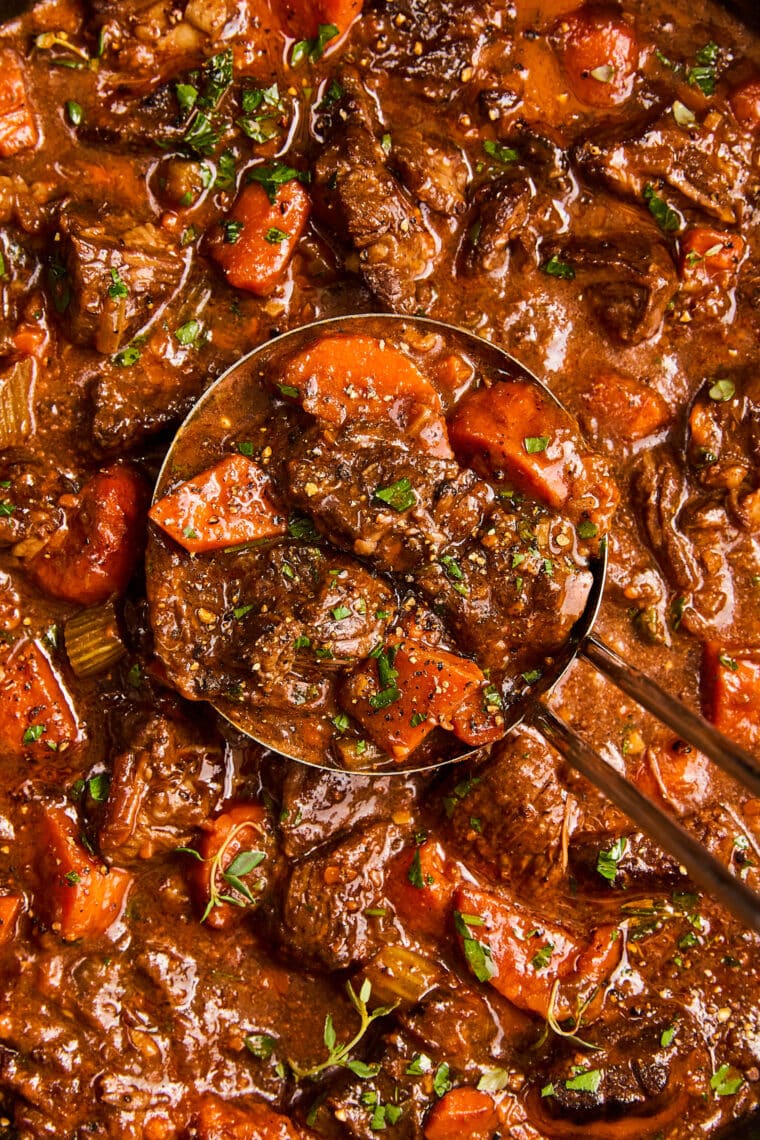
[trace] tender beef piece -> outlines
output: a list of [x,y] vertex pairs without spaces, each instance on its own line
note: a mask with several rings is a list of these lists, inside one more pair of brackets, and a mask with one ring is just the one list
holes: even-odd
[[224,761],[222,742],[198,720],[188,721],[154,714],[139,728],[129,746],[115,758],[104,819],[99,833],[100,847],[105,857],[122,863],[168,851],[187,842],[196,828],[209,817],[222,793]]
[[548,243],[541,248],[544,262],[555,256],[572,266],[577,282],[593,314],[606,330],[624,344],[637,344],[657,334],[662,325],[667,305],[676,292],[678,285],[674,264],[665,244],[654,232],[642,227],[638,229],[591,233],[559,243]]
[[308,857],[294,866],[284,892],[280,924],[280,940],[299,960],[327,970],[341,969],[370,959],[378,950],[380,931],[376,922],[366,915],[366,909],[382,905],[385,870],[391,857],[401,849],[404,833],[398,826],[379,823],[364,829],[357,830],[341,841]]
[[[622,856],[617,862],[617,872],[614,878],[614,887],[635,891],[651,891],[666,892],[678,888],[684,881],[678,861],[664,851],[647,836],[639,833],[625,834],[625,849]],[[605,892],[609,889],[609,882],[596,870],[599,853],[611,849],[615,841],[609,831],[576,830],[571,837],[568,848],[569,872],[587,889]]]
[[502,673],[507,668],[512,676],[535,667],[545,654],[555,651],[564,643],[573,625],[583,611],[593,578],[580,558],[574,560],[573,529],[567,521],[547,514],[537,507],[524,514],[499,507],[491,514],[486,533],[452,564],[449,560],[457,552],[442,551],[442,560],[428,562],[418,576],[419,585],[436,612],[443,614],[459,645],[475,655],[480,665]]
[[[487,1067],[501,1035],[509,1022],[510,1032],[523,1026],[532,1029],[533,1021],[489,991],[487,1003],[482,993],[457,980],[456,985],[449,989],[438,989],[410,1009],[401,1010],[397,1016],[404,1032],[412,1037],[408,1053],[423,1052],[434,1057],[445,1057],[447,1061],[458,1073],[475,1075],[479,1068]],[[498,1007],[498,1020],[494,1013],[493,1006]]]
[[465,211],[465,191],[468,179],[468,168],[461,151],[443,136],[415,127],[395,129],[391,135],[390,166],[399,173],[401,179],[414,196],[440,214],[451,216],[457,216]]
[[356,774],[322,771],[299,764],[288,766],[283,782],[280,826],[285,854],[291,858],[301,858],[316,848],[359,825],[391,817],[400,813],[410,814],[422,787],[420,777],[398,775],[365,777]]
[[43,456],[39,459],[21,458],[21,453],[16,453],[20,456],[0,465],[0,481],[9,483],[9,487],[0,489],[0,499],[14,508],[10,514],[0,514],[0,549],[11,546],[18,557],[30,557],[43,547],[51,534],[63,524],[64,514],[58,503],[59,498],[78,489],[78,480],[74,472],[68,472],[53,464],[52,457]]
[[[705,1046],[687,1010],[680,1005],[664,1002],[649,994],[643,1006],[632,1000],[626,1012],[606,1010],[604,1017],[585,1029],[581,1035],[602,1049],[586,1056],[581,1068],[601,1071],[601,1079],[596,1090],[567,1088],[577,1070],[578,1053],[571,1042],[548,1068],[542,1067],[527,1101],[530,1122],[551,1135],[553,1129],[572,1122],[577,1128],[594,1125],[597,1131],[608,1121],[611,1135],[622,1116],[628,1124],[639,1118],[642,1135],[653,1134],[678,1116],[688,1101],[688,1074],[696,1060],[695,1051],[705,1052]],[[677,1026],[672,1041],[667,1047],[661,1044],[662,1034],[672,1026]],[[541,1087],[553,1085],[553,1095],[541,1097]]]
[[747,139],[736,133],[728,116],[714,116],[718,123],[711,124],[712,116],[708,115],[698,131],[685,130],[677,125],[669,111],[637,135],[615,135],[602,141],[598,136],[579,145],[574,156],[586,176],[603,181],[617,192],[644,205],[643,193],[647,183],[667,198],[669,187],[680,193],[687,202],[702,209],[726,223],[739,223],[747,211],[747,191],[752,169],[751,145]]
[[63,311],[69,336],[78,344],[94,347],[103,354],[111,354],[128,342],[146,323],[156,317],[181,283],[186,261],[171,237],[151,223],[141,223],[127,215],[105,215],[95,206],[69,205],[60,214],[60,257],[63,264],[56,286],[57,307]]
[[434,239],[424,227],[417,207],[404,188],[388,169],[386,153],[367,122],[366,111],[352,95],[347,95],[333,115],[334,126],[328,143],[313,167],[315,204],[322,217],[338,234],[347,236],[358,253],[358,264],[362,277],[379,301],[394,311],[413,313],[425,302],[424,279],[430,275],[436,255]]
[[722,370],[721,375],[723,385],[733,385],[734,396],[724,400],[711,398],[712,381],[700,392],[691,409],[689,417],[688,456],[698,481],[702,486],[725,491],[740,521],[753,528],[760,519],[760,504],[755,505],[756,496],[747,495],[757,487],[757,473],[760,468],[760,378],[750,370],[744,373]]
[[[347,425],[334,441],[328,441],[317,428],[305,433],[295,447],[295,456],[288,465],[289,492],[296,504],[310,514],[321,531],[336,545],[369,559],[381,569],[399,572],[411,569],[441,551],[445,545],[464,542],[480,524],[493,499],[493,490],[469,470],[460,468],[455,461],[415,454],[399,437],[393,424]],[[374,496],[378,489],[387,488],[405,478],[409,480],[417,501],[407,510],[399,511]]]
[[687,630],[700,636],[725,636],[734,613],[735,598],[738,587],[734,577],[741,568],[737,540],[740,533],[738,525],[728,516],[721,491],[702,491],[692,485],[667,447],[661,447],[642,455],[633,473],[632,492],[639,519],[659,565],[672,588],[690,603],[683,611],[681,623]]
[[505,259],[507,247],[527,222],[533,193],[529,179],[517,175],[503,177],[480,186],[473,200],[473,223],[469,228],[465,246],[464,269],[469,274],[492,271],[501,267]]

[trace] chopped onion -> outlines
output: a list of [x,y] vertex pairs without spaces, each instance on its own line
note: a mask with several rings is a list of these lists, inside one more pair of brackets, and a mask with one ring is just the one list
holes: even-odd
[[441,973],[439,968],[430,958],[398,945],[385,946],[364,970],[363,977],[371,982],[373,997],[383,1003],[389,1003],[400,1001],[413,1004],[419,1001],[435,986],[441,982]]
[[677,100],[672,104],[672,111],[674,119],[679,126],[689,126],[695,124],[696,117],[693,111],[681,102]]
[[108,602],[103,605],[88,608],[76,614],[66,622],[64,629],[65,648],[73,671],[79,677],[89,677],[105,672],[120,660],[127,652],[119,633],[117,617],[112,603]]
[[31,437],[37,431],[34,410],[34,398],[36,378],[36,363],[30,356],[14,364],[0,379],[0,450],[19,445]]

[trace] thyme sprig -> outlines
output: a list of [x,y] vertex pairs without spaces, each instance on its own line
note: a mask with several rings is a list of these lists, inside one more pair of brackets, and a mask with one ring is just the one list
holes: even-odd
[[370,1012],[367,1005],[371,996],[372,989],[370,981],[365,979],[357,995],[350,981],[346,982],[346,991],[360,1018],[359,1028],[351,1039],[343,1043],[338,1042],[331,1014],[325,1017],[323,1039],[329,1053],[324,1060],[310,1067],[303,1068],[291,1059],[287,1060],[293,1074],[298,1080],[315,1078],[328,1069],[336,1066],[346,1068],[360,1078],[365,1079],[376,1076],[380,1069],[380,1064],[369,1064],[351,1057],[352,1053],[374,1021],[392,1012],[399,1003],[378,1007]]

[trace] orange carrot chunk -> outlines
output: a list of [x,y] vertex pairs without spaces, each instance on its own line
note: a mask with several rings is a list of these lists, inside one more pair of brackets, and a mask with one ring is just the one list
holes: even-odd
[[16,921],[21,911],[22,905],[22,897],[17,894],[10,894],[0,895],[0,947],[9,943],[15,938]]
[[300,1140],[308,1135],[286,1117],[276,1113],[268,1104],[247,1102],[244,1108],[225,1101],[211,1093],[206,1093],[200,1101],[194,1117],[194,1135],[201,1140]]
[[320,26],[333,25],[338,28],[339,32],[344,32],[362,10],[363,0],[277,0],[277,7],[284,25],[290,34],[299,39],[313,39],[317,37]]
[[369,336],[340,334],[322,338],[292,359],[277,382],[278,390],[288,398],[299,401],[307,412],[330,424],[341,425],[347,421],[378,422],[389,420],[407,434],[418,439],[428,453],[446,457],[451,456],[439,394],[429,380],[409,357],[389,344]]
[[683,283],[691,292],[715,284],[727,289],[735,278],[744,255],[745,243],[741,236],[707,227],[694,227],[686,232],[681,239],[680,273]]
[[433,1108],[424,1122],[424,1140],[471,1140],[486,1140],[491,1137],[500,1124],[492,1097],[487,1093],[468,1086],[462,1086],[449,1090]]
[[229,455],[214,467],[206,470],[183,483],[170,494],[154,504],[148,516],[186,550],[192,553],[205,552],[283,534],[287,529],[285,521],[271,501],[271,483],[265,472],[243,455]]
[[734,89],[729,97],[729,101],[734,114],[739,123],[755,132],[760,130],[760,77],[755,76],[743,82]]
[[[224,876],[242,853],[256,853],[256,859],[249,858],[247,862],[256,863],[251,872],[241,872],[237,877],[249,892],[264,871],[258,866],[264,860],[257,857],[265,854],[263,844],[265,837],[264,823],[266,817],[264,809],[256,802],[234,806],[208,824],[194,848],[201,858],[188,866],[188,879],[198,910],[206,924],[218,929],[228,926],[244,916],[244,906],[247,896],[236,889]],[[234,896],[242,906],[222,900],[219,896]]]
[[421,643],[407,639],[387,647],[376,657],[369,657],[350,675],[341,695],[342,707],[356,719],[373,742],[399,762],[406,758],[437,725],[452,730],[454,715],[472,690],[480,688],[486,678],[474,662],[439,648],[429,648]]
[[64,749],[79,740],[80,732],[71,700],[45,651],[37,642],[29,639],[23,639],[11,645],[0,645],[0,752],[8,756],[38,758]]
[[632,28],[615,14],[588,4],[569,16],[563,17],[557,28],[557,38],[560,58],[571,89],[578,99],[591,106],[608,107],[620,104],[630,97],[638,65],[639,48]]
[[82,605],[98,604],[126,588],[142,549],[148,492],[143,479],[137,472],[120,464],[114,464],[96,475],[85,484],[78,498],[77,506],[66,522],[26,564],[27,571],[34,581],[51,596]]
[[22,60],[15,51],[5,48],[0,51],[0,157],[7,158],[36,145],[39,137],[33,114],[27,98]]
[[259,296],[265,296],[272,292],[282,277],[308,220],[310,205],[309,197],[300,182],[294,180],[279,186],[272,202],[262,184],[250,183],[242,189],[228,217],[211,243],[211,253],[233,287],[249,291]]
[[588,415],[597,421],[599,435],[622,443],[639,441],[659,430],[669,422],[671,414],[666,402],[657,391],[641,381],[615,372],[608,371],[597,375],[583,396],[588,409]]
[[506,480],[517,489],[554,508],[562,507],[569,496],[571,468],[578,460],[570,417],[546,398],[534,384],[508,381],[474,390],[460,401],[449,424],[449,436],[457,457],[486,476]]
[[606,977],[610,976],[620,959],[621,947],[613,926],[601,926],[593,933],[590,943],[582,944],[560,926],[537,919],[535,915],[502,897],[464,884],[454,897],[456,930],[468,962],[478,980],[487,981],[518,1008],[547,1017],[556,981],[562,983],[554,998],[554,1012],[560,1020],[570,1015],[576,997],[588,998]]
[[42,811],[40,834],[44,847],[40,858],[41,888],[35,902],[36,909],[65,941],[104,934],[120,914],[133,877],[128,872],[114,868],[106,871],[101,862],[88,853],[79,840],[79,829],[63,808],[45,807]]
[[702,673],[703,699],[706,714],[716,727],[738,743],[754,750],[760,746],[760,650],[727,647],[717,642],[707,642],[703,649]]
[[407,927],[415,932],[441,938],[444,934],[454,892],[459,884],[460,876],[456,864],[449,860],[440,844],[431,840],[427,840],[420,845],[403,851],[393,860],[386,879],[386,894]]
[[633,774],[634,782],[650,797],[661,799],[681,815],[693,811],[705,798],[710,788],[710,765],[706,757],[691,745],[684,741],[678,739],[648,747],[637,770]]

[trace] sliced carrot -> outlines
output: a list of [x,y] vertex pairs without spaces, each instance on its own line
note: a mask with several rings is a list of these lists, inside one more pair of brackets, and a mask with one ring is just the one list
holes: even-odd
[[737,121],[754,132],[760,130],[760,77],[755,76],[738,85],[732,92],[729,98],[730,104]]
[[570,1015],[576,997],[589,998],[606,978],[610,976],[620,960],[621,946],[614,926],[601,926],[593,933],[590,943],[582,944],[560,926],[542,920],[506,898],[465,884],[455,893],[454,904],[458,915],[457,932],[470,964],[478,960],[468,945],[470,940],[486,950],[479,960],[486,965],[480,976],[517,1007],[547,1017],[555,984],[562,983],[554,1001],[554,1011],[559,1020]]
[[705,756],[688,743],[680,740],[673,740],[666,744],[653,745],[647,748],[640,769],[633,774],[634,781],[647,795],[661,799],[681,814],[694,810],[706,797],[710,784],[710,766]]
[[271,499],[271,485],[268,475],[244,455],[229,455],[215,466],[200,473],[154,504],[148,516],[186,550],[192,553],[205,552],[283,534],[288,530],[284,517],[279,514]]
[[40,835],[44,845],[40,857],[41,888],[36,899],[35,908],[66,942],[104,934],[120,914],[133,877],[128,872],[115,868],[107,869],[84,848],[79,839],[79,829],[64,809],[49,806],[42,809]]
[[[234,889],[222,876],[241,852],[263,852],[266,838],[265,823],[266,813],[258,803],[247,803],[234,806],[207,825],[195,848],[202,861],[194,861],[187,869],[188,880],[197,906],[207,925],[219,929],[237,921],[244,913],[243,907],[227,902],[211,905],[213,896],[234,894]],[[253,882],[244,874],[239,877],[250,890],[261,877],[263,872],[258,866],[252,873]]]
[[692,291],[715,284],[727,289],[735,278],[744,255],[745,249],[744,239],[739,235],[717,230],[711,227],[695,227],[685,232],[681,240],[680,274],[685,286]]
[[[350,675],[341,695],[342,707],[356,719],[373,742],[399,762],[406,758],[437,725],[452,730],[454,715],[472,690],[480,688],[486,678],[474,662],[439,648],[434,648],[406,639],[387,648],[378,668],[378,658],[368,658]],[[395,676],[391,677],[385,670],[385,663]]]
[[16,329],[12,337],[14,347],[18,353],[39,358],[45,355],[49,342],[49,333],[45,326],[35,322],[22,322]]
[[468,1086],[461,1086],[448,1091],[428,1114],[424,1124],[424,1140],[477,1140],[488,1140],[499,1126],[499,1120],[493,1099],[488,1093]]
[[613,13],[594,5],[588,5],[561,19],[557,32],[560,59],[572,91],[581,101],[596,107],[609,107],[619,104],[630,97],[638,65],[639,49],[633,29]]
[[25,83],[23,62],[17,53],[9,48],[0,49],[0,157],[10,157],[22,151],[36,146],[39,137],[33,113],[28,102]]
[[250,183],[243,188],[211,246],[211,253],[232,286],[265,296],[272,292],[282,277],[308,220],[310,205],[309,196],[300,182],[295,179],[280,186],[272,203],[261,183]]
[[209,1092],[203,1096],[194,1115],[194,1135],[201,1140],[301,1140],[307,1135],[287,1118],[277,1113],[264,1103],[248,1103],[243,1107],[227,1102]]
[[439,394],[428,379],[407,355],[385,342],[369,336],[340,334],[322,338],[293,358],[276,379],[278,390],[288,398],[298,400],[307,412],[330,424],[340,425],[347,421],[380,422],[390,420],[409,435],[418,438],[428,453],[445,457],[451,456]]
[[80,732],[71,699],[45,651],[39,643],[30,639],[22,639],[11,645],[0,645],[0,752],[8,755],[38,757],[65,749],[80,739]]
[[319,33],[320,26],[334,25],[343,33],[362,10],[363,0],[276,0],[276,5],[285,27],[293,37],[314,39]]
[[564,506],[570,491],[570,473],[573,465],[578,463],[572,422],[569,416],[546,398],[538,387],[529,383],[509,381],[475,389],[460,401],[449,424],[449,436],[457,457],[485,475],[506,479],[519,490],[554,508]]
[[148,493],[144,480],[136,471],[121,464],[114,464],[96,475],[86,483],[77,499],[77,505],[64,526],[54,533],[43,548],[25,563],[27,572],[45,592],[57,598],[83,605],[94,605],[125,589],[141,553]]
[[640,441],[666,425],[671,420],[671,412],[663,397],[654,389],[637,379],[609,371],[600,374],[593,380],[584,395],[584,401],[593,417],[598,420],[601,435],[622,443]]
[[393,860],[386,878],[386,893],[406,925],[415,932],[441,937],[444,933],[453,895],[461,879],[456,864],[449,860],[440,844],[430,839],[417,846],[403,851]]
[[706,715],[723,732],[737,742],[751,749],[756,749],[760,744],[760,650],[752,649],[731,648],[717,642],[707,642],[703,648],[702,673],[703,698]]
[[0,895],[0,948],[14,940],[16,921],[21,911],[23,901],[21,895],[15,894]]
[[482,747],[501,739],[505,733],[505,723],[500,701],[495,700],[493,686],[484,683],[477,689],[472,689],[465,698],[462,704],[453,716],[453,729],[456,736],[474,747]]

